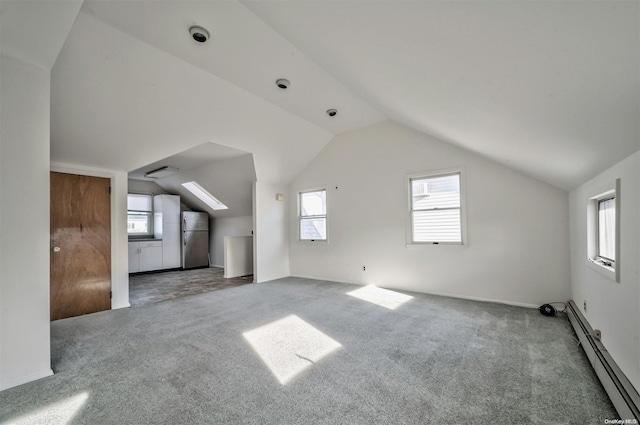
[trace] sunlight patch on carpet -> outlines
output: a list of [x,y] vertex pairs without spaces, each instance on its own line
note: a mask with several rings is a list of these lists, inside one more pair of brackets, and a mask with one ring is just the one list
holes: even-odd
[[47,424],[65,425],[70,423],[79,410],[80,410],[88,398],[88,393],[84,392],[75,396],[51,404],[13,420],[8,421],[8,425],[24,425]]
[[364,287],[347,293],[349,295],[385,308],[393,310],[413,298],[412,296],[389,290],[377,287],[374,285],[368,285]]
[[295,315],[291,315],[282,319],[243,333],[244,337],[283,386],[303,371],[337,349],[342,345]]

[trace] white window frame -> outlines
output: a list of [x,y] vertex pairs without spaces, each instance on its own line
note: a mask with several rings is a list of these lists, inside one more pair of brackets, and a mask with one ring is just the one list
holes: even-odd
[[[450,169],[426,172],[410,174],[405,177],[405,185],[407,198],[406,231],[406,246],[418,246],[422,245],[433,246],[464,246],[468,244],[467,235],[466,210],[466,195],[465,172],[464,168]],[[460,188],[460,214],[461,240],[457,242],[429,241],[414,241],[413,234],[413,207],[412,180],[440,177],[459,174]]]
[[129,233],[127,224],[127,234],[129,239],[142,239],[152,237],[154,236],[154,230],[153,226],[154,222],[153,201],[153,194],[136,192],[128,192],[127,195],[142,195],[150,197],[150,211],[132,210],[127,209],[127,223],[130,213],[138,214],[142,214],[147,216],[148,224],[148,232],[144,233]]
[[[616,179],[615,183],[608,185],[608,188],[600,188],[595,195],[588,198],[587,205],[587,264],[591,269],[596,271],[616,282],[620,282],[620,243],[621,233],[620,229],[621,205],[621,195],[620,191],[621,183],[620,179]],[[599,249],[599,203],[608,199],[615,199],[615,242],[614,246],[615,252],[615,260],[600,256]]]
[[[319,242],[328,243],[329,229],[328,211],[329,205],[329,199],[327,186],[313,188],[300,190],[297,191],[297,209],[298,221],[297,225],[298,241],[305,243],[315,243]],[[318,192],[323,190],[325,193],[325,200],[326,206],[324,215],[308,216],[302,216],[302,205],[301,198],[302,194],[314,192]],[[302,218],[308,219],[311,218],[325,218],[325,239],[302,239],[301,230]]]

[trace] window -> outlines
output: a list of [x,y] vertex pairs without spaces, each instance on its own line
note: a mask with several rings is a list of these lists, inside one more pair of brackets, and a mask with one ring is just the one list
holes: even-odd
[[599,200],[598,201],[598,219],[597,223],[598,249],[597,256],[602,260],[611,265],[616,260],[615,243],[616,236],[615,233],[616,222],[615,211],[615,197]]
[[153,234],[153,229],[152,224],[153,220],[152,201],[152,195],[144,194],[128,194],[127,201],[128,214],[127,227],[128,236],[148,236]]
[[299,193],[299,236],[301,241],[327,241],[327,235],[326,195],[326,189],[307,191]]
[[587,210],[587,263],[589,267],[617,282],[620,282],[620,269],[619,265],[620,251],[620,179],[616,179],[615,186],[611,184],[600,188],[600,193],[588,199]]
[[462,244],[462,213],[461,190],[461,171],[442,174],[413,176],[409,178],[411,243],[452,244]]

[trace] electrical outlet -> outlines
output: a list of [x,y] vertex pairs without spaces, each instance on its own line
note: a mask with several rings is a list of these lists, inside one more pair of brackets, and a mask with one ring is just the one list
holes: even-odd
[[366,267],[364,264],[362,267],[363,272],[364,271],[366,271]]
[[587,302],[585,299],[583,305],[583,309],[586,313],[587,309]]

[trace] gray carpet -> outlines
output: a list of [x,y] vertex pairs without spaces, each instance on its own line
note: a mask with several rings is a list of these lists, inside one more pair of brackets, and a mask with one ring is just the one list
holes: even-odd
[[263,284],[246,285],[130,309],[110,311],[52,322],[52,351],[55,376],[0,392],[0,423],[139,424],[205,424],[210,423],[281,424],[601,424],[617,415],[575,340],[565,315],[547,318],[532,309],[409,293],[413,298],[392,310],[346,294],[361,287],[351,285],[290,278]]

